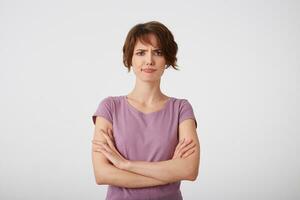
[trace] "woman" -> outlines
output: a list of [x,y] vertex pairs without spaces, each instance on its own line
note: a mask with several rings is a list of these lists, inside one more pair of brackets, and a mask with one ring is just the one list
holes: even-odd
[[196,131],[197,124],[191,104],[185,99],[180,99],[163,94],[160,89],[160,81],[165,69],[171,66],[176,69],[176,61],[177,45],[171,32],[162,24],[154,21],[138,24],[129,31],[123,49],[123,62],[128,71],[132,68],[136,76],[135,87],[128,95],[116,96],[108,96],[102,100],[92,118],[95,125],[92,156],[95,178],[98,185],[109,185],[106,200],[142,200],[146,199],[157,200],[177,200],[182,199],[180,188],[180,180],[187,180],[194,181],[198,174],[200,155],[200,146]]

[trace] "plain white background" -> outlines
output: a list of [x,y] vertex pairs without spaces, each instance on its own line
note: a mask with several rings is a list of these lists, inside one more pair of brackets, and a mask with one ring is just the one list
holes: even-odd
[[201,142],[201,160],[199,176],[196,182],[182,181],[182,192],[186,200],[202,199],[209,200],[221,199],[226,200],[238,199],[249,200],[282,199],[295,200],[300,198],[300,163],[299,159],[300,125],[300,76],[300,5],[299,1],[161,1],[59,1],[7,1],[0,0],[0,135],[0,199],[96,199],[104,199],[107,186],[96,186],[94,178],[91,159],[91,141],[94,127],[91,118],[101,100],[107,96],[128,94],[134,86],[134,76],[132,72],[128,74],[122,63],[122,46],[129,29],[137,23],[157,20],[163,23],[172,31],[179,46],[178,61],[181,71],[168,69],[162,79],[162,90],[168,95],[189,100],[193,107],[198,123],[197,131]]

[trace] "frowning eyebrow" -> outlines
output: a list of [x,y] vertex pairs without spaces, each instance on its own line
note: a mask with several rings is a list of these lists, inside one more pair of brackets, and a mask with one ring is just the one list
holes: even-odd
[[[149,50],[143,49],[136,49],[136,51],[147,51]],[[159,49],[155,49],[152,51],[161,51],[161,49],[157,48]]]

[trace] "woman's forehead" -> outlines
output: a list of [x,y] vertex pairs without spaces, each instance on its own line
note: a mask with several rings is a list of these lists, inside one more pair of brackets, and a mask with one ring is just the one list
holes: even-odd
[[135,49],[144,47],[148,47],[150,45],[155,48],[159,48],[159,46],[160,46],[156,36],[153,34],[146,34],[148,35],[144,35],[138,38],[135,45]]

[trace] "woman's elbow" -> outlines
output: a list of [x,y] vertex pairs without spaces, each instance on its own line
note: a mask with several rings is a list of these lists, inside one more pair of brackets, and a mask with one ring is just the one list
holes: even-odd
[[197,179],[198,175],[198,170],[194,171],[193,171],[187,176],[187,180],[191,181],[195,181]]
[[97,185],[107,185],[107,179],[106,177],[108,173],[104,170],[107,168],[103,167],[100,172],[99,170],[96,174],[95,172],[95,181]]
[[189,169],[187,171],[187,176],[186,174],[187,180],[191,181],[195,181],[196,180],[198,176],[199,166],[197,165],[190,165]]
[[111,176],[109,175],[113,173],[113,168],[114,168],[110,163],[104,162],[98,162],[98,163],[94,165],[94,173],[95,181],[97,185],[108,185],[108,181],[109,182]]
[[95,177],[95,181],[97,185],[106,185],[106,184],[103,177],[97,177],[99,176]]

